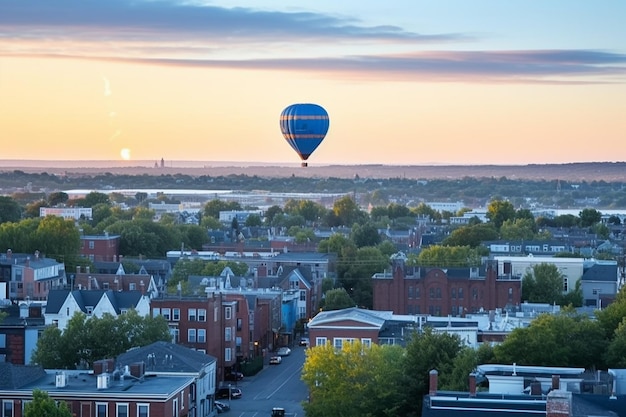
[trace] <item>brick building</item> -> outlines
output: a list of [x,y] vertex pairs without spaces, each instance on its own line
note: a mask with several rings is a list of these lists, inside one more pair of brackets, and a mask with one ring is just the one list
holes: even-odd
[[407,267],[401,257],[395,257],[392,262],[392,273],[375,274],[372,279],[373,289],[373,310],[390,310],[397,314],[406,314],[410,315],[427,314],[433,316],[463,316],[467,313],[473,313],[515,307],[521,303],[521,278],[507,276],[499,277],[495,262],[488,262],[479,268],[441,268]]

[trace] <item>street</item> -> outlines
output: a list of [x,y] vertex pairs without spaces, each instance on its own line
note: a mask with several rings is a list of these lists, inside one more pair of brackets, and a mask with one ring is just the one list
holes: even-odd
[[306,386],[300,378],[305,358],[305,347],[294,347],[290,355],[282,357],[282,363],[275,365],[266,365],[262,371],[253,376],[247,376],[235,385],[243,391],[242,399],[230,400],[231,410],[223,415],[227,417],[269,417],[273,407],[283,407],[286,411],[286,416],[305,417],[301,402],[307,401],[308,391]]

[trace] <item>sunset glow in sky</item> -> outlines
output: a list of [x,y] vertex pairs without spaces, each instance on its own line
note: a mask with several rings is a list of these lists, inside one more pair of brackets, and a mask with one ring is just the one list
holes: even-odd
[[222,1],[186,0],[1,0],[0,9],[0,159],[183,161],[236,161],[274,164],[299,162],[299,158],[283,138],[279,128],[279,113],[291,103],[319,103],[330,113],[330,128],[325,140],[308,160],[310,165],[341,164],[512,164],[625,161],[626,149],[626,1],[553,0],[549,2],[520,0],[395,0],[391,2],[368,0],[286,0]]

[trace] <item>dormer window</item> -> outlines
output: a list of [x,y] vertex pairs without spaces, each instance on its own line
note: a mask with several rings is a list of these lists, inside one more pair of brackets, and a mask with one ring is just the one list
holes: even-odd
[[93,309],[95,309],[91,306],[87,306],[86,309],[87,315],[92,315],[93,313]]

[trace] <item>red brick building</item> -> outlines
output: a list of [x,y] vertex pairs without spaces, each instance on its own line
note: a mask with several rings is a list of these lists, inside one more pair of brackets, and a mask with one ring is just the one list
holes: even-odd
[[110,235],[106,234],[104,235],[85,235],[81,236],[81,243],[80,254],[86,257],[93,261],[118,261],[119,257],[120,235]]
[[424,314],[435,316],[463,316],[467,313],[474,313],[516,306],[521,303],[521,280],[509,277],[498,277],[498,268],[494,262],[489,262],[479,268],[440,268],[406,267],[403,260],[393,260],[392,272],[388,274],[376,274],[373,278],[373,310],[390,310],[397,314],[407,314],[411,315]]

